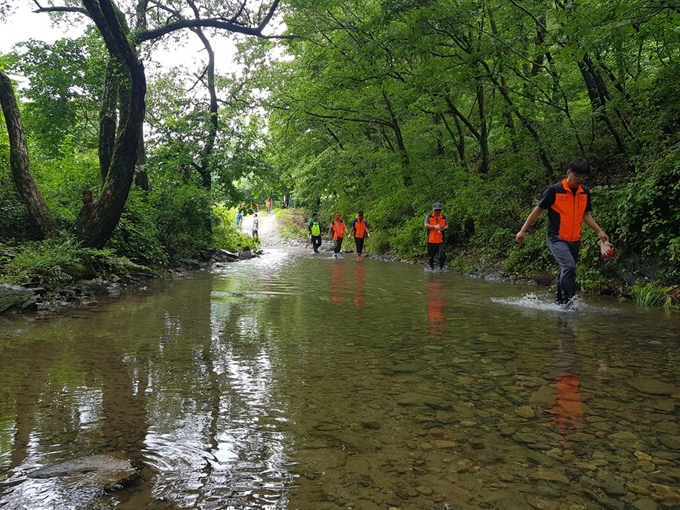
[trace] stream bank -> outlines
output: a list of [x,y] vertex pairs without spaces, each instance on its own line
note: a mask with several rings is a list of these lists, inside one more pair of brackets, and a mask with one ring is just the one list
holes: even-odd
[[148,281],[160,278],[176,279],[183,278],[188,271],[204,270],[214,265],[225,265],[263,255],[261,250],[250,251],[248,248],[238,252],[212,248],[198,251],[193,257],[179,259],[162,268],[153,269],[133,264],[126,266],[124,272],[103,272],[92,277],[68,282],[60,281],[59,277],[51,278],[49,274],[41,278],[32,278],[30,282],[21,285],[15,284],[0,284],[0,314],[25,313],[54,313],[80,307],[95,307],[103,300],[114,299],[124,292],[136,289],[144,290]]

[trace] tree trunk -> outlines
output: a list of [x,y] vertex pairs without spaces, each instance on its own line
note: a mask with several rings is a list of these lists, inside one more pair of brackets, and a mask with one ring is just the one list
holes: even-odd
[[607,113],[606,104],[607,99],[606,90],[603,89],[601,78],[595,70],[588,54],[586,54],[581,61],[578,62],[578,66],[584,80],[593,111],[596,118],[603,121],[612,135],[619,151],[622,155],[626,153],[625,147],[623,142]]
[[100,117],[99,152],[100,172],[101,186],[105,184],[111,162],[117,127],[117,117],[118,95],[121,71],[119,62],[111,57],[107,65],[105,80],[102,93],[102,101],[100,109]]
[[479,143],[481,160],[478,168],[479,172],[484,174],[488,172],[490,161],[490,156],[488,144],[488,124],[486,118],[485,98],[483,85],[480,80],[477,85],[476,90],[478,110],[480,125],[480,134]]
[[97,26],[105,42],[110,55],[119,62],[124,73],[119,89],[120,113],[120,123],[112,153],[111,163],[101,195],[95,204],[89,217],[81,218],[76,226],[78,231],[82,233],[84,246],[101,248],[106,244],[116,227],[122,213],[134,178],[140,142],[142,136],[145,107],[146,81],[144,68],[126,37],[115,10],[110,0],[83,0],[84,5]]
[[442,115],[441,118],[448,132],[456,147],[461,165],[465,165],[465,134],[463,130],[462,126],[458,118],[454,114],[453,119],[456,126],[456,133],[453,132],[446,118],[446,116]]
[[403,165],[408,166],[410,161],[409,157],[398,121],[393,109],[392,103],[387,94],[383,90],[382,94],[385,101],[388,112],[390,115],[391,121],[389,124],[393,131],[394,132],[398,148],[401,155]]
[[96,203],[89,218],[84,218],[83,241],[85,246],[101,248],[106,244],[116,227],[124,208],[135,173],[139,148],[139,143],[143,126],[146,83],[143,65],[137,61],[137,67],[130,70],[130,76],[125,79],[130,80],[131,84],[129,95],[121,96],[121,102],[125,101],[129,109],[129,116],[126,120],[123,128],[117,137],[107,178],[100,197]]
[[215,58],[213,49],[209,41],[200,28],[192,30],[200,39],[204,46],[208,55],[208,63],[206,71],[207,77],[207,84],[210,100],[210,116],[205,146],[200,155],[200,161],[198,166],[198,170],[202,178],[202,184],[203,188],[209,190],[212,186],[212,177],[210,167],[210,160],[213,150],[219,126],[218,111],[218,105],[215,81]]
[[30,219],[35,226],[39,238],[43,239],[49,236],[52,230],[51,216],[46,203],[31,173],[26,137],[21,120],[20,113],[11,82],[7,76],[0,70],[0,100],[9,136],[10,148],[10,164],[14,181],[21,200],[25,205]]

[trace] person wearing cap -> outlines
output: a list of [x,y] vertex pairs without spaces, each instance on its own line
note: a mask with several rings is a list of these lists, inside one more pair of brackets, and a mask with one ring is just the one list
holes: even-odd
[[547,239],[548,245],[560,269],[556,294],[557,304],[570,306],[576,293],[576,264],[579,256],[581,232],[581,223],[584,223],[595,232],[603,243],[609,243],[609,237],[596,222],[591,215],[591,198],[589,189],[583,185],[590,172],[590,164],[586,159],[578,158],[568,163],[566,176],[562,181],[547,187],[538,204],[531,212],[516,236],[516,241],[522,245],[528,230],[536,221],[544,210],[548,209],[548,230]]
[[319,253],[318,249],[322,243],[322,228],[321,224],[318,219],[318,213],[314,212],[312,218],[308,224],[308,229],[310,236],[311,245],[313,249],[314,253]]
[[425,217],[424,226],[428,233],[428,248],[429,266],[430,270],[434,270],[434,257],[438,255],[439,270],[443,270],[446,259],[446,254],[445,231],[449,228],[448,223],[445,217],[442,213],[442,204],[437,202],[433,204],[432,213]]
[[335,212],[334,220],[331,225],[328,232],[328,236],[332,238],[335,244],[334,249],[333,257],[337,259],[340,252],[346,229],[345,223],[341,219],[341,212]]
[[359,210],[357,214],[357,218],[352,221],[352,226],[351,233],[354,237],[355,241],[357,256],[357,260],[362,260],[363,247],[365,238],[370,238],[369,228],[370,228],[369,224],[364,219],[364,214],[362,210]]

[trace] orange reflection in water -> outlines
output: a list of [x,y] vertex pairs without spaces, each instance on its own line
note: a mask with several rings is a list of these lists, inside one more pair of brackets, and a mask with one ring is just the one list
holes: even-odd
[[554,362],[559,371],[553,372],[553,375],[558,393],[552,405],[553,422],[562,438],[559,443],[565,444],[565,437],[584,428],[583,420],[584,412],[580,390],[580,382],[578,364],[579,357],[576,351],[578,329],[567,320],[561,317],[557,319],[556,336],[557,343]]
[[572,373],[563,373],[556,376],[558,395],[553,403],[552,412],[555,416],[553,420],[557,427],[559,432],[563,435],[569,434],[581,429],[583,416],[582,400],[579,391],[579,378],[578,374]]
[[444,307],[446,303],[442,289],[441,282],[436,279],[431,278],[427,280],[427,302],[428,320],[430,327],[429,333],[431,338],[439,339],[443,336],[445,320]]
[[333,260],[331,264],[332,267],[330,279],[331,301],[336,304],[342,303],[343,299],[342,292],[343,294],[344,268],[344,264],[339,260]]
[[360,262],[355,265],[354,281],[355,279],[354,292],[354,297],[353,301],[356,307],[365,307],[365,293],[364,289],[365,265]]

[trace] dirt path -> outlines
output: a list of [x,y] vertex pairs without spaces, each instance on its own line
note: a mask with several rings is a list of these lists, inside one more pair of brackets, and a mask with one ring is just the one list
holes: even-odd
[[[258,234],[261,241],[262,248],[281,247],[287,244],[282,239],[280,236],[275,212],[268,213],[263,212],[258,214],[259,225]],[[244,218],[244,225],[243,229],[244,233],[250,234],[252,231],[252,225],[254,216],[251,215]]]

